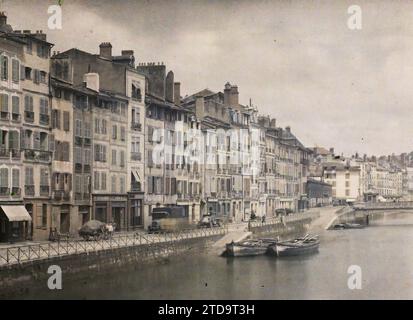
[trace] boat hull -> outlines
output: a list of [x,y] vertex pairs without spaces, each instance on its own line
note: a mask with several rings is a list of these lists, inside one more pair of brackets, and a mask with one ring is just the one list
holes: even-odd
[[269,252],[272,254],[280,257],[285,256],[290,256],[303,255],[312,254],[318,252],[319,247],[319,243],[318,241],[313,243],[308,244],[296,245],[297,246],[285,244],[278,244],[274,245],[269,248]]
[[263,255],[267,252],[268,248],[269,247],[252,247],[236,245],[237,244],[233,245],[227,245],[226,255],[229,256],[235,257],[244,256],[254,256]]

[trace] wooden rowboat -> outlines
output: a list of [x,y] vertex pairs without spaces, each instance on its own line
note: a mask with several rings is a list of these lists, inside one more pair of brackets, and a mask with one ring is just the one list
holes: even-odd
[[306,235],[305,237],[287,241],[278,242],[274,244],[269,246],[268,250],[269,254],[275,255],[279,257],[284,256],[289,256],[309,254],[317,252],[319,247],[320,242],[317,235],[312,236]]

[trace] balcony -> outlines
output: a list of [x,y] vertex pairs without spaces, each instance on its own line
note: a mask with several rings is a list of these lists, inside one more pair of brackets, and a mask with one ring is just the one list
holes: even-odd
[[19,187],[12,187],[11,194],[12,197],[20,197],[21,195],[21,188]]
[[39,114],[39,123],[44,125],[48,125],[50,120],[50,119],[49,115],[45,114]]
[[25,195],[28,196],[34,196],[35,194],[35,186],[33,185],[26,185],[25,188]]
[[21,122],[21,115],[17,113],[12,113],[12,121],[15,122]]
[[34,112],[30,111],[25,111],[25,121],[28,122],[32,122],[30,123],[34,122]]
[[7,112],[2,111],[1,113],[0,111],[0,120],[7,121],[9,120],[9,113]]
[[40,188],[40,196],[49,196],[50,187],[46,185],[41,185]]
[[91,139],[89,138],[84,138],[83,142],[84,144],[84,146],[91,146],[92,142],[91,144]]
[[51,152],[47,151],[35,150],[27,149],[29,150],[25,150],[24,154],[25,156],[25,160],[31,161],[42,162],[50,162],[51,160]]
[[136,161],[141,161],[141,153],[139,152],[131,152],[131,160]]
[[54,192],[53,199],[57,201],[61,201],[62,200],[66,201],[70,201],[71,197],[70,195],[70,191],[60,190],[55,190]]
[[0,187],[0,196],[2,197],[11,195],[10,194],[10,189],[7,187]]
[[131,129],[137,131],[141,131],[142,127],[142,124],[140,123],[132,123],[131,125]]

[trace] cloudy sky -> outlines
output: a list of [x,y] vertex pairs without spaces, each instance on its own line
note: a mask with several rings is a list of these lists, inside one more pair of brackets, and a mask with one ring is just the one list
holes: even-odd
[[[138,62],[163,61],[174,71],[176,80],[181,82],[183,96],[203,89],[222,90],[227,81],[239,86],[241,103],[248,103],[250,98],[263,114],[277,118],[278,125],[284,127],[289,125],[306,146],[334,146],[337,152],[348,154],[355,152],[380,155],[413,151],[413,1],[291,1],[195,0],[189,1],[115,0],[63,0],[63,30],[47,30],[47,8],[58,0],[0,0],[14,29],[44,30],[55,45],[55,50],[61,51],[74,47],[96,53],[101,42],[111,42],[117,55],[123,49],[133,49]],[[362,8],[362,30],[351,30],[347,27],[348,7],[356,3]]]

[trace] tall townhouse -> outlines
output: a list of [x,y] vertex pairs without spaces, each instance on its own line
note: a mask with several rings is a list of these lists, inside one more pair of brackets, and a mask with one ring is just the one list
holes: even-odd
[[54,142],[54,147],[52,167],[52,200],[54,221],[52,227],[63,233],[76,234],[79,228],[91,218],[91,184],[92,162],[92,116],[91,107],[97,93],[85,87],[75,87],[68,81],[67,68],[68,64],[65,59],[55,60],[52,65],[52,72],[51,89],[52,95],[51,112],[52,134]]
[[256,181],[253,176],[252,165],[252,139],[251,112],[250,108],[239,103],[239,94],[237,86],[226,82],[224,90],[224,105],[228,108],[230,117],[231,129],[237,137],[235,141],[231,141],[230,157],[231,161],[235,155],[236,159],[231,165],[231,174],[233,190],[232,197],[232,211],[238,215],[243,220],[247,221],[253,211],[255,215],[258,208],[258,198],[251,193],[256,187]]
[[[230,158],[231,138],[230,134],[231,122],[228,110],[224,103],[224,97],[222,92],[215,93],[207,89],[205,89],[197,93],[187,97],[183,101],[183,105],[187,108],[194,111],[201,124],[201,133],[203,138],[202,149],[203,158],[201,164],[203,175],[202,180],[203,190],[202,194],[203,200],[201,207],[202,214],[211,214],[225,216],[230,220],[234,221],[243,218],[236,212],[231,211],[231,198],[233,190],[232,187],[233,182],[231,178],[231,163]],[[239,188],[239,194],[243,191]]]
[[[20,70],[24,71],[23,63],[24,59],[24,50],[25,42],[21,39],[12,36],[10,26],[6,24],[6,17],[2,14],[0,17],[0,89],[0,242],[5,242],[13,239],[26,239],[32,237],[32,218],[28,214],[23,205],[23,192],[22,192],[24,173],[20,144],[20,135],[22,131],[22,101],[23,94],[21,76]],[[20,219],[17,219],[17,210],[25,212]]]
[[[74,162],[87,160],[91,162],[91,176],[90,181],[91,205],[90,218],[108,222],[115,222],[118,230],[127,230],[142,227],[144,223],[143,210],[144,186],[144,117],[145,77],[137,72],[134,65],[133,50],[123,50],[120,56],[113,56],[111,43],[102,43],[99,47],[99,54],[92,54],[76,49],[71,49],[53,56],[53,63],[59,61],[64,64],[58,69],[63,71],[68,80],[77,90],[81,89],[86,93],[87,101],[79,100],[79,104],[85,103],[87,115],[77,112],[74,116],[74,133],[80,134],[74,155]],[[91,156],[85,156],[84,132],[90,133]],[[86,221],[87,211],[86,200],[81,209]],[[78,184],[85,186],[86,181]]]
[[[46,35],[39,31],[33,33],[29,30],[15,31],[8,25],[6,15],[0,14],[0,23],[3,31],[2,35],[4,40],[18,43],[19,49],[19,55],[13,54],[6,49],[2,55],[1,68],[2,86],[9,89],[2,97],[2,108],[5,117],[9,117],[9,123],[13,125],[13,129],[3,130],[3,144],[10,153],[11,160],[20,158],[20,166],[11,166],[2,172],[2,184],[6,185],[3,181],[10,180],[10,185],[14,197],[23,197],[23,202],[31,220],[28,224],[27,237],[36,240],[42,240],[47,239],[52,221],[50,201],[51,166],[53,142],[50,136],[50,108],[49,85],[50,51],[52,44],[47,42]],[[15,238],[16,232],[12,230],[10,234]],[[5,116],[10,107],[9,116]]]
[[191,161],[191,154],[187,153],[190,142],[189,129],[197,130],[199,126],[194,113],[181,106],[180,95],[180,84],[174,82],[174,75],[171,70],[167,75],[165,65],[152,63],[140,63],[137,68],[139,72],[145,75],[147,80],[147,88],[145,101],[146,105],[146,115],[145,124],[146,128],[145,151],[145,174],[146,178],[145,209],[145,226],[150,223],[153,208],[168,206],[183,206],[189,222],[200,221],[200,207],[201,177],[198,162]]

